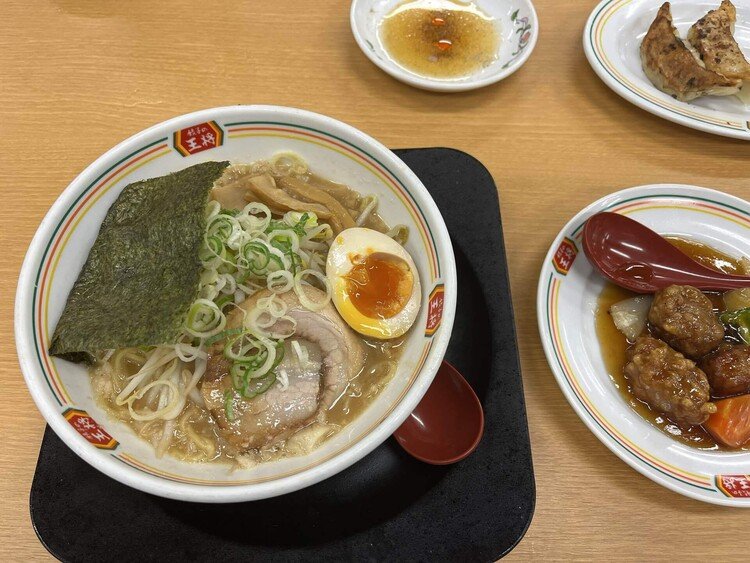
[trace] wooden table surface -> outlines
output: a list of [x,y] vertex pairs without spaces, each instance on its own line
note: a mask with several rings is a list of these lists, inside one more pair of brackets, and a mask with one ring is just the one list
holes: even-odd
[[27,391],[17,361],[12,323],[15,286],[25,250],[46,211],[73,177],[106,150],[132,134],[159,121],[197,109],[241,103],[266,103],[301,107],[326,114],[356,126],[391,147],[451,146],[473,154],[491,170],[500,191],[537,484],[536,512],[530,529],[509,559],[746,559],[748,512],[700,503],[667,491],[626,466],[588,431],[565,401],[544,358],[536,327],[535,292],[540,265],[552,239],[570,217],[596,198],[625,187],[658,182],[675,182],[711,186],[742,197],[750,197],[750,143],[704,134],[669,123],[632,106],[606,88],[589,67],[581,46],[581,32],[594,0],[536,0],[542,30],[536,50],[522,69],[499,84],[469,93],[445,95],[422,92],[395,81],[372,65],[358,49],[350,33],[347,1],[327,0],[308,4],[292,0],[194,2],[90,0],[3,1],[0,7],[0,185],[4,217],[0,231],[0,342],[0,381],[5,406],[0,412],[0,561],[43,560],[50,557],[35,536],[29,519],[28,496],[44,424]]

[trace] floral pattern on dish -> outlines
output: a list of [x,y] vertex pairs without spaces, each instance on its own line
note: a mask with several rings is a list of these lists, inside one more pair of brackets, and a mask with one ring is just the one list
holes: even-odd
[[520,9],[516,9],[511,15],[511,20],[516,26],[514,33],[520,36],[516,50],[512,52],[512,58],[505,63],[502,68],[507,68],[524,50],[528,45],[532,35],[531,31],[532,27],[527,16],[520,18],[518,16]]

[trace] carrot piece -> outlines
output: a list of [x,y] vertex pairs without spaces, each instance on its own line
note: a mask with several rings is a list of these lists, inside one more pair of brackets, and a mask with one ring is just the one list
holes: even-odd
[[709,417],[704,426],[714,437],[718,441],[730,447],[739,447],[750,439],[750,395],[743,395],[714,402],[718,410]]

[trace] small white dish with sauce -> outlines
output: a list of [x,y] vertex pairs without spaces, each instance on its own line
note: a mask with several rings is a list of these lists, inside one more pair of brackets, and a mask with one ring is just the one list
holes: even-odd
[[537,14],[530,0],[352,0],[350,19],[353,34],[360,48],[371,61],[391,76],[414,87],[441,92],[454,92],[476,89],[499,81],[513,73],[525,63],[535,46],[539,31]]

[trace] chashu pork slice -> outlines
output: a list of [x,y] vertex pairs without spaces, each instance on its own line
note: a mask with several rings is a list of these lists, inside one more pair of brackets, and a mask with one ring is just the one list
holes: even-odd
[[[295,334],[285,342],[284,359],[277,368],[277,373],[284,372],[267,391],[251,399],[241,398],[234,390],[229,370],[232,364],[222,355],[220,346],[210,355],[201,390],[205,402],[218,426],[221,435],[235,450],[240,451],[272,445],[287,439],[298,430],[314,422],[319,412],[331,407],[345,390],[348,383],[362,368],[366,354],[361,341],[338,314],[331,303],[319,311],[311,311],[303,306],[294,292],[290,291],[279,295],[288,308],[286,314],[297,322]],[[270,295],[270,291],[264,290],[256,293],[240,305],[242,310],[251,311],[259,299]],[[302,366],[290,343],[295,340],[308,351],[309,361]],[[227,328],[240,326],[243,316],[241,310],[235,309],[228,317]],[[315,301],[322,299],[323,293],[311,287],[306,287],[306,293]],[[231,421],[227,415],[226,393],[231,397]],[[282,330],[275,325],[268,330]]]
[[698,53],[705,66],[709,70],[719,73],[731,79],[750,80],[750,65],[733,36],[734,24],[736,20],[736,7],[728,0],[723,0],[720,7],[710,12],[696,22],[690,29],[688,33],[688,40]]
[[738,92],[742,82],[736,79],[731,79],[705,68],[682,41],[673,25],[669,2],[665,2],[661,7],[642,42],[640,50],[642,65],[646,75],[656,87],[682,101],[688,101],[706,95],[732,95]]

